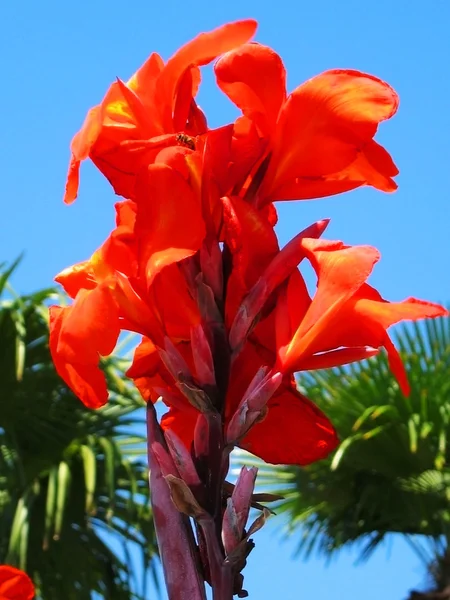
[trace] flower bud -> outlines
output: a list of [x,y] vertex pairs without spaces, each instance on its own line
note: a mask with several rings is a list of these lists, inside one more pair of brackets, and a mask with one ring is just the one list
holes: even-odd
[[257,321],[258,317],[270,295],[297,267],[306,255],[301,241],[306,238],[319,238],[329,223],[329,219],[325,219],[312,225],[301,232],[290,241],[273,259],[266,269],[264,273],[249,292],[237,313],[231,328],[229,338],[232,351],[239,350]]
[[199,324],[191,328],[191,346],[196,372],[197,379],[201,385],[207,385],[214,386],[216,382],[215,377],[213,358],[210,345],[206,336],[202,325]]
[[241,471],[233,491],[232,495],[227,501],[227,506],[224,513],[222,531],[222,539],[225,549],[226,555],[230,554],[238,545],[244,537],[244,529],[247,521],[250,508],[252,502],[252,498],[257,472],[257,467],[248,468],[244,466]]
[[[256,374],[228,425],[226,437],[227,443],[231,444],[241,439],[250,429],[253,425],[264,417],[267,403],[281,384],[283,377],[281,373],[269,373],[261,380],[261,375],[262,371],[260,369]],[[254,383],[255,379],[259,382],[255,385]]]
[[201,270],[203,274],[205,283],[212,289],[217,300],[221,300],[223,295],[223,275],[222,254],[218,243],[215,240],[208,249],[205,243],[200,250],[200,262]]
[[169,429],[165,431],[164,435],[172,458],[182,479],[191,487],[200,486],[201,482],[189,451],[180,439],[172,430]]

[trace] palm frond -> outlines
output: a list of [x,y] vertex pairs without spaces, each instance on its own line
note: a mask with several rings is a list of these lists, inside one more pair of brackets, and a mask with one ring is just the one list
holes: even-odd
[[0,273],[0,288],[9,292],[0,301],[0,374],[2,385],[0,400],[0,560],[27,570],[35,581],[39,600],[79,600],[103,597],[121,600],[142,599],[140,586],[134,579],[130,555],[139,552],[147,575],[155,579],[157,547],[149,501],[145,450],[143,401],[123,376],[124,360],[114,356],[102,361],[112,401],[100,411],[89,411],[77,400],[55,372],[48,349],[48,303],[57,293],[49,288],[26,296],[15,296],[7,285],[12,267]]

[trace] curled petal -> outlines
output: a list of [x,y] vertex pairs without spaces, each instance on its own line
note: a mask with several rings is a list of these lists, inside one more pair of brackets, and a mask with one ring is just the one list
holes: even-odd
[[72,155],[70,160],[64,199],[65,204],[71,204],[77,197],[79,182],[79,175],[80,163],[88,157],[91,149],[97,139],[101,129],[102,121],[102,113],[101,106],[96,106],[89,111],[81,129],[74,137],[72,141],[71,148]]
[[392,88],[378,78],[355,71],[343,70],[331,70],[323,73],[301,85],[290,95],[281,111],[277,126],[277,131],[270,162],[260,195],[268,201],[273,198],[273,190],[300,177],[322,177],[336,173],[346,168],[355,161],[358,155],[372,139],[380,122],[391,117],[396,112],[398,105],[398,97]]
[[242,110],[243,114],[254,122],[262,136],[270,136],[274,130],[280,109],[286,99],[286,73],[281,58],[271,48],[255,43],[243,45],[223,55],[215,65],[215,72],[218,85],[238,107]]
[[272,191],[270,195],[263,201],[312,199],[336,195],[365,185],[369,185],[384,192],[394,192],[398,186],[392,178],[398,174],[398,170],[388,152],[381,146],[372,140],[358,153],[355,160],[347,167],[335,173],[324,176],[308,176],[298,177],[288,182],[282,183]]
[[202,33],[179,49],[168,61],[158,80],[158,102],[162,108],[163,114],[162,120],[168,132],[171,125],[176,96],[181,79],[186,70],[192,67],[206,65],[223,53],[248,41],[255,33],[258,24],[253,20],[249,19],[227,24],[207,33]]
[[62,285],[65,291],[71,298],[75,298],[78,293],[81,289],[91,289],[95,288],[97,284],[95,280],[95,276],[93,272],[91,261],[85,261],[64,269],[64,270],[55,277],[55,281]]
[[101,286],[91,291],[82,290],[72,306],[66,307],[50,307],[50,350],[58,373],[72,390],[87,407],[98,408],[107,402],[108,394],[105,379],[99,367],[100,356],[108,356],[113,350],[120,332],[117,308],[107,289]]
[[344,309],[341,316],[342,322],[347,323],[347,327],[343,328],[336,320],[331,326],[331,343],[348,346],[356,346],[359,342],[380,348],[384,347],[387,352],[390,369],[398,381],[403,393],[407,396],[410,390],[406,372],[399,354],[387,333],[389,327],[405,320],[416,320],[424,318],[434,318],[442,316],[448,316],[449,312],[440,305],[411,298],[398,302],[391,303],[382,299],[378,292],[366,284],[349,304]]
[[[286,347],[282,346],[282,339],[278,343],[283,372],[293,372],[302,359],[315,353],[331,348],[328,341],[331,329],[330,324],[334,317],[338,314],[347,301],[351,299],[364,284],[371,272],[375,263],[379,260],[379,253],[375,248],[367,246],[346,247],[340,242],[330,242],[323,240],[306,239],[302,241],[306,253],[318,276],[318,284],[317,291],[304,317],[295,330],[295,324],[291,325],[295,332],[290,342]],[[288,289],[288,304],[295,305],[295,297]],[[373,345],[365,342],[357,345]],[[292,313],[288,308],[288,314]]]
[[80,363],[67,359],[59,348],[59,338],[65,314],[72,307],[50,307],[50,349],[55,367],[60,376],[74,393],[84,404],[90,408],[98,408],[104,405],[108,399],[108,392],[104,376],[98,367],[98,361],[91,364],[86,364]]

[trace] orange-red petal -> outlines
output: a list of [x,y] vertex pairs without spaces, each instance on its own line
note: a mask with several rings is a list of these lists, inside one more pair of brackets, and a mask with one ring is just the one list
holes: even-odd
[[261,204],[270,200],[295,200],[312,199],[330,196],[346,192],[364,185],[369,185],[385,192],[394,192],[398,186],[392,178],[398,174],[398,170],[388,152],[372,139],[357,156],[354,162],[344,169],[335,174],[317,177],[298,177],[287,183],[282,184],[271,192],[270,196],[262,200]]
[[55,277],[55,281],[62,285],[66,293],[73,299],[81,289],[93,289],[97,285],[93,271],[91,261],[85,261],[64,269],[64,270]]
[[92,290],[81,290],[72,306],[50,308],[50,349],[57,371],[67,384],[86,406],[96,408],[104,404],[107,400],[108,395],[104,376],[99,367],[100,356],[108,356],[113,350],[120,331],[118,309],[107,287],[102,285]]
[[[287,347],[283,345],[284,340],[280,340],[279,345],[280,361],[285,372],[293,372],[302,359],[318,352],[331,349],[327,338],[331,332],[330,323],[344,305],[364,284],[371,272],[375,263],[379,260],[379,253],[375,248],[368,246],[345,247],[341,242],[333,242],[322,240],[305,239],[303,242],[306,254],[318,276],[318,284],[317,291],[304,317],[295,330],[295,324],[291,322],[291,329],[296,331]],[[287,288],[288,305],[294,306],[296,302],[296,295]],[[288,318],[280,314],[280,320]],[[363,342],[357,345],[367,345]]]
[[449,314],[442,306],[432,303],[410,298],[403,301],[390,303],[382,299],[378,292],[368,285],[364,285],[342,309],[340,313],[330,324],[328,343],[335,347],[344,346],[353,347],[364,344],[377,348],[382,347],[386,349],[391,370],[397,379],[404,394],[409,395],[409,386],[405,369],[398,352],[387,334],[387,329],[400,321],[445,316]]
[[7,565],[0,565],[0,600],[33,600],[35,593],[33,584],[29,576],[22,571],[14,567]]
[[125,375],[134,380],[134,383],[145,400],[154,402],[159,398],[159,394],[154,391],[154,387],[163,388],[167,385],[171,385],[174,381],[165,368],[161,360],[157,349],[153,342],[145,336],[137,347],[135,351],[132,363]]
[[[149,57],[127,82],[127,86],[137,95],[145,106],[149,113],[154,114],[155,110],[154,99],[155,90],[157,79],[164,67],[164,63],[161,57],[156,53],[152,53]],[[162,127],[159,134],[163,133]]]
[[101,130],[102,122],[102,113],[101,106],[99,105],[89,110],[81,129],[74,137],[71,144],[71,150],[72,154],[70,162],[64,199],[65,204],[71,204],[77,197],[79,181],[79,172],[80,162],[84,160],[88,157],[92,147],[96,141]]
[[168,61],[158,79],[158,87],[157,94],[158,102],[162,112],[162,120],[166,132],[173,132],[172,117],[179,85],[181,79],[186,70],[192,67],[206,65],[220,55],[248,41],[255,33],[258,24],[253,20],[249,19],[227,24],[207,33],[202,33],[179,49]]
[[270,163],[260,192],[265,201],[270,201],[276,189],[299,178],[318,178],[338,173],[353,163],[359,154],[375,135],[379,122],[389,118],[395,113],[398,105],[398,97],[392,88],[378,78],[355,71],[343,70],[331,70],[313,78],[297,88],[288,98],[280,113]]
[[190,449],[194,436],[194,431],[197,420],[200,413],[190,404],[186,401],[186,406],[181,410],[172,406],[166,414],[162,417],[161,426],[164,430],[172,430],[188,449]]
[[159,163],[151,165],[144,171],[140,175],[137,182],[136,193],[137,210],[135,232],[139,240],[140,254],[139,258],[147,279],[147,286],[151,285],[156,275],[165,267],[175,262],[179,262],[195,253],[200,247],[205,235],[205,231],[200,202],[185,179],[175,170],[164,164]]
[[223,55],[215,65],[215,72],[218,85],[227,96],[242,110],[243,114],[255,123],[260,135],[270,137],[274,132],[279,112],[286,99],[286,72],[280,56],[270,48],[256,43],[250,43],[241,46]]
[[201,318],[198,306],[189,289],[185,278],[179,269],[177,264],[168,265],[154,280],[150,293],[150,297],[155,310],[157,313],[165,333],[171,338],[176,341],[181,340],[190,340],[190,335],[191,327],[195,326],[200,323]]
[[91,408],[99,408],[107,402],[108,396],[108,392],[106,382],[104,376],[98,367],[98,360],[92,363],[80,362],[76,361],[73,357],[73,353],[69,351],[69,357],[65,353],[66,345],[60,346],[61,332],[65,318],[72,307],[58,307],[54,306],[50,308],[50,339],[49,344],[52,357],[56,370],[65,383],[84,404]]

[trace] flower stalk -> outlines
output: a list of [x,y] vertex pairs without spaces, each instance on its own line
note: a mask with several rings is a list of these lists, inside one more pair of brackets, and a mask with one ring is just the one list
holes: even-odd
[[[169,487],[165,480],[160,466],[152,449],[152,443],[157,442],[164,447],[165,443],[164,436],[157,420],[155,406],[150,402],[147,406],[147,442],[149,473],[149,481],[154,522],[166,587],[170,600],[206,600],[205,586],[199,567],[194,538],[188,517],[177,510],[171,499]],[[173,464],[174,473],[177,470]]]

